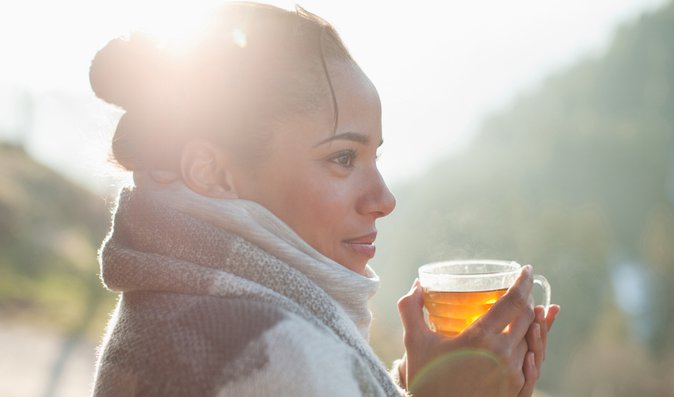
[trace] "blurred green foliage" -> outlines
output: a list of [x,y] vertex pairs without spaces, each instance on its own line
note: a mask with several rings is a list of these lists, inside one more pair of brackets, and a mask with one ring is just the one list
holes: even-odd
[[534,264],[536,272],[546,275],[552,285],[553,301],[563,307],[552,334],[548,357],[539,387],[556,395],[581,396],[671,396],[674,389],[674,192],[674,3],[619,29],[611,47],[602,56],[582,62],[543,81],[538,88],[516,98],[508,108],[486,119],[468,150],[439,163],[420,178],[393,187],[399,202],[395,214],[381,222],[378,257],[372,263],[383,280],[381,292],[375,297],[375,319],[372,344],[387,361],[402,353],[395,300],[410,288],[419,265],[434,260],[483,257],[509,259]]
[[102,326],[114,300],[114,296],[103,289],[99,280],[96,253],[108,227],[110,215],[105,202],[85,189],[74,184],[48,168],[34,161],[20,146],[5,143],[0,145],[0,250],[0,316],[5,320],[28,322],[51,328],[65,334],[77,334],[88,333],[97,339],[101,336]]

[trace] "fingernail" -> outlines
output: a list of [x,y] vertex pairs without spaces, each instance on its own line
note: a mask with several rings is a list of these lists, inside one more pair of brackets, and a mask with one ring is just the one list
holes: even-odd
[[536,339],[540,339],[541,337],[541,333],[540,324],[536,323],[537,324],[533,324],[533,330],[534,336]]
[[524,271],[527,275],[531,275],[533,270],[531,265],[525,265],[523,268],[523,273]]

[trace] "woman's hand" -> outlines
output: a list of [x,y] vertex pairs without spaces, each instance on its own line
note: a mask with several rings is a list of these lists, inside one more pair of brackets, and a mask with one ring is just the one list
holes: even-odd
[[410,392],[419,397],[449,395],[472,396],[510,396],[527,397],[531,395],[544,358],[548,332],[559,310],[559,306],[551,306],[546,317],[542,307],[533,308],[531,294],[533,279],[530,266],[525,266],[519,278],[502,298],[484,315],[457,337],[449,338],[430,330],[424,321],[422,291],[417,281],[409,293],[397,302],[403,324],[406,353],[401,368],[401,377]]
[[527,382],[520,393],[521,396],[530,396],[533,392],[535,381],[539,378],[542,364],[545,359],[545,354],[547,346],[547,336],[560,310],[559,305],[551,305],[548,309],[547,316],[542,305],[534,307],[535,318],[533,323],[530,326],[526,336],[529,349],[528,355],[533,355],[535,367],[524,367],[523,370]]

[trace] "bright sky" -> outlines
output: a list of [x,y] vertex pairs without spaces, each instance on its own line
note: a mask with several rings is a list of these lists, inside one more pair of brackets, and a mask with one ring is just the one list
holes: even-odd
[[[421,1],[308,0],[299,2],[303,7],[325,18],[335,26],[358,62],[379,89],[384,109],[384,144],[380,165],[385,178],[394,183],[423,171],[434,159],[465,146],[482,117],[504,105],[518,93],[533,87],[548,74],[587,56],[601,54],[619,23],[662,5],[665,0],[603,0]],[[88,83],[88,66],[93,54],[109,40],[132,26],[143,26],[166,32],[180,31],[179,21],[192,14],[196,4],[213,3],[208,1],[94,0],[10,0],[0,2],[0,130],[13,129],[24,122],[15,101],[17,93],[26,90],[36,95],[34,117],[28,142],[29,150],[43,161],[58,167],[76,179],[101,186],[108,184],[103,166],[108,144],[105,139],[114,128],[117,115],[93,99]],[[284,7],[293,7],[291,1],[272,1]]]

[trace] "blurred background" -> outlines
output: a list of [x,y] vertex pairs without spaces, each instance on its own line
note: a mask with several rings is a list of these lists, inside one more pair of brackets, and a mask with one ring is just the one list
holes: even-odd
[[[378,255],[371,263],[383,281],[373,305],[372,345],[387,364],[402,354],[401,331],[395,303],[410,287],[421,263],[445,259],[488,257],[530,263],[551,282],[553,301],[563,307],[551,335],[543,375],[537,387],[537,396],[674,396],[674,212],[674,2],[653,0],[465,2],[331,2],[315,0],[300,3],[334,24],[355,57],[379,89],[384,109],[384,144],[380,166],[399,203],[393,215],[379,222]],[[95,52],[109,40],[135,25],[170,35],[190,28],[206,2],[30,0],[0,2],[0,396],[88,396],[97,344],[117,297],[100,286],[96,251],[106,233],[116,191],[128,178],[107,162],[109,141],[120,112],[96,100],[88,87],[88,65]]]

